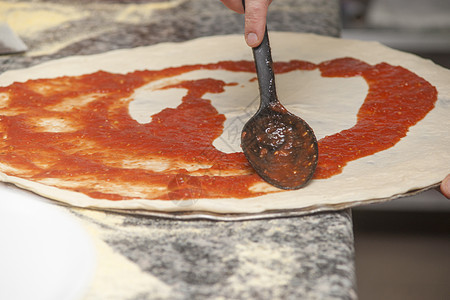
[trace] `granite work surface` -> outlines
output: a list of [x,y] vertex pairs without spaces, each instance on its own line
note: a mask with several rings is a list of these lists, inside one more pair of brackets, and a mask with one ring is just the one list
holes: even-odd
[[[88,299],[356,299],[353,255],[354,255],[351,217],[349,210],[296,217],[234,222],[217,222],[204,220],[182,221],[119,214],[71,208],[72,214],[78,218],[92,236],[98,255],[98,266],[91,286],[84,296]],[[0,56],[0,72],[28,67],[46,61],[68,56],[99,53],[114,49],[135,47],[169,41],[181,41],[203,36],[243,32],[243,20],[241,16],[226,9],[218,0],[120,1],[65,0],[61,1],[0,1],[0,19],[8,22],[30,48],[26,53]],[[339,35],[338,0],[276,0],[271,6],[268,25],[271,30],[306,32],[335,36]]]

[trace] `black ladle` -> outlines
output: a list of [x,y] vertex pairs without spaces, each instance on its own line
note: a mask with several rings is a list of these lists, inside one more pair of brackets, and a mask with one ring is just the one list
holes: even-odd
[[256,172],[267,182],[281,189],[298,189],[304,186],[312,177],[316,168],[318,159],[318,147],[316,138],[310,126],[302,119],[287,111],[278,100],[276,93],[273,65],[267,30],[267,26],[262,43],[253,49],[253,53],[258,80],[260,95],[260,107],[256,113],[244,126],[241,137],[241,146],[247,159]]

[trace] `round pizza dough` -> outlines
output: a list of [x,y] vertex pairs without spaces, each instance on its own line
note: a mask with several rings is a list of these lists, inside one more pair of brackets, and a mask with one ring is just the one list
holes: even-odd
[[[11,183],[41,195],[73,206],[117,210],[133,210],[137,213],[146,212],[206,212],[225,214],[251,214],[268,212],[293,211],[304,212],[339,209],[359,204],[384,201],[412,191],[438,184],[450,171],[450,71],[431,62],[410,54],[394,50],[375,42],[356,41],[299,33],[271,32],[270,37],[274,61],[287,61],[295,59],[318,63],[341,57],[352,57],[372,65],[383,62],[404,67],[420,76],[436,87],[438,94],[438,99],[433,110],[409,130],[406,136],[393,147],[377,153],[348,163],[342,173],[327,179],[315,179],[302,189],[291,191],[281,191],[253,198],[202,199],[171,201],[141,199],[114,201],[91,198],[84,194],[54,187],[0,173],[0,180]],[[101,70],[116,73],[125,73],[142,69],[155,70],[185,65],[212,63],[227,60],[252,60],[251,50],[245,44],[241,35],[228,35],[203,38],[181,43],[167,43],[146,47],[118,50],[95,55],[70,57],[41,64],[27,69],[9,71],[0,75],[0,87],[30,79],[49,78],[87,74]],[[315,131],[318,139],[350,127],[356,123],[356,114],[367,93],[368,87],[364,79],[358,77],[344,78],[322,78],[318,70],[310,71],[297,71],[277,76],[277,88],[279,99],[289,110],[305,119]],[[216,78],[228,82],[247,82],[237,87],[228,87],[225,93],[207,95],[216,109],[226,116],[223,135],[214,142],[214,146],[224,152],[239,152],[240,134],[244,122],[258,107],[258,93],[257,82],[249,80],[254,74],[213,70],[198,70],[180,75],[178,79]],[[180,92],[175,89],[164,91],[152,91],[152,86],[144,86],[136,91],[129,106],[130,115],[140,123],[150,122],[149,116],[167,107],[176,107],[180,100]],[[156,100],[145,101],[141,99],[165,99],[161,103]]]

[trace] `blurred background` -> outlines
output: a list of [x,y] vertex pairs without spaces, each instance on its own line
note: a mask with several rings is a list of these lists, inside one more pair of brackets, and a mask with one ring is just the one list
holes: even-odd
[[341,5],[343,28],[343,37],[365,40],[375,40],[393,48],[417,54],[422,57],[429,58],[440,65],[450,68],[450,0],[340,0]]
[[[436,188],[417,195],[400,199],[386,203],[364,206],[352,210],[354,226],[356,261],[356,269],[359,300],[384,299],[409,300],[430,299],[450,299],[450,200],[445,198]],[[344,38],[378,41],[390,47],[418,55],[450,69],[450,0],[340,0],[341,5],[343,28],[342,34]]]

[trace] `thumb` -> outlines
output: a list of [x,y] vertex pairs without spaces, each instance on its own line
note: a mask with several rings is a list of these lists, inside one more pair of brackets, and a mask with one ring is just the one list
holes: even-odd
[[270,0],[246,0],[245,3],[245,36],[246,42],[250,47],[254,47],[258,46],[261,42],[263,38],[265,30],[266,24],[266,20],[268,7],[271,2]]

